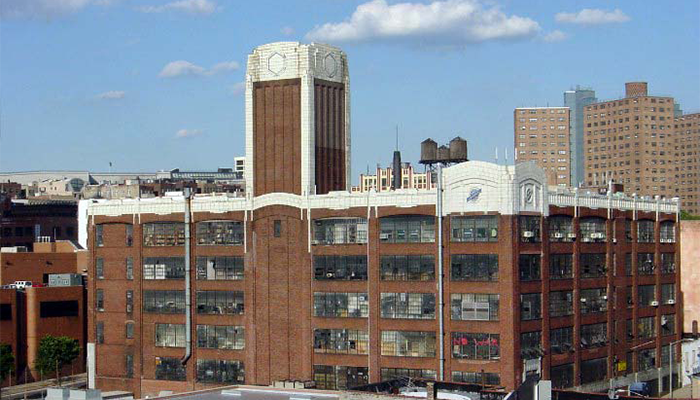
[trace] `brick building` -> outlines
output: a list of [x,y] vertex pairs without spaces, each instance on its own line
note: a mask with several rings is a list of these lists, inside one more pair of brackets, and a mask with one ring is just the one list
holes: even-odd
[[8,252],[16,249],[4,249],[0,254],[0,285],[8,285],[20,280],[25,280],[37,283],[47,283],[49,274],[75,273],[81,274],[87,270],[88,262],[88,252],[70,241],[58,241],[56,242],[38,242],[33,244],[33,251]]
[[143,397],[167,390],[183,391],[230,383],[265,384],[286,380],[314,380],[319,388],[343,388],[403,375],[516,387],[525,374],[538,372],[560,387],[607,388],[607,378],[618,376],[618,383],[664,375],[665,345],[678,338],[682,320],[675,290],[679,287],[676,203],[548,190],[544,172],[532,163],[502,166],[472,160],[443,169],[441,201],[435,189],[358,193],[347,192],[349,166],[348,85],[346,56],[331,46],[278,43],[258,47],[249,57],[246,101],[247,197],[205,196],[103,201],[89,204],[87,224],[91,254],[88,345],[89,385],[105,390],[124,389]]
[[546,172],[548,185],[566,187],[571,185],[571,142],[570,111],[569,107],[530,107],[526,108],[515,108],[514,113],[514,130],[516,162],[522,162],[533,161]]
[[0,247],[25,246],[31,250],[35,241],[42,237],[50,237],[52,241],[59,240],[70,240],[77,241],[78,231],[77,201],[47,200],[14,200],[6,198],[0,201]]
[[700,113],[684,114],[674,119],[674,150],[675,196],[679,197],[681,201],[682,209],[693,215],[700,215]]

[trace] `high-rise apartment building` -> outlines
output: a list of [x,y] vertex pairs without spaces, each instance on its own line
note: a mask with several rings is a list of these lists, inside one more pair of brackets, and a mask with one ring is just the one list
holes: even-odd
[[675,196],[679,197],[681,201],[682,209],[693,215],[700,215],[700,113],[682,115],[674,120],[674,160]]
[[571,186],[571,164],[570,151],[571,147],[570,132],[570,109],[566,107],[528,107],[526,108],[516,108],[514,112],[514,118],[515,156],[516,162],[535,161],[538,166],[545,170],[548,186]]
[[583,185],[585,181],[584,166],[584,107],[597,101],[594,90],[582,88],[578,86],[573,90],[564,91],[564,105],[570,109],[570,148],[571,170],[571,182],[572,186],[577,187]]
[[640,196],[654,196],[658,195],[671,198],[677,195],[675,188],[674,100],[670,97],[648,96],[646,81],[626,83],[626,93],[625,98],[586,105],[584,113],[585,180],[586,186],[604,186],[611,180],[624,185],[624,189],[628,194],[635,193]]

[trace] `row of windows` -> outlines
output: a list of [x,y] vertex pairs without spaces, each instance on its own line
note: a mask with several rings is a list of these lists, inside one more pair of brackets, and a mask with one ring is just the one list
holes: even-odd
[[[244,362],[236,360],[216,360],[198,359],[196,367],[196,378],[198,382],[215,383],[242,384],[245,380]],[[169,357],[155,357],[155,379],[159,380],[182,381],[186,381],[186,371],[179,358]]]
[[[233,315],[242,314],[244,310],[244,296],[242,291],[197,291],[196,296],[196,305],[198,314],[222,314]],[[185,292],[177,290],[144,290],[143,309],[145,313],[164,313],[179,314],[185,312]],[[102,289],[97,289],[99,310],[99,296],[103,300]],[[104,306],[102,303],[102,310]]]

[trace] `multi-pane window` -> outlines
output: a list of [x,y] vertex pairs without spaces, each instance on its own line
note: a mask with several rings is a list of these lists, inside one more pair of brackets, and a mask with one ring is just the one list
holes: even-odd
[[314,268],[314,275],[317,280],[367,280],[367,257],[363,255],[322,255],[320,256],[314,256],[313,260]]
[[125,261],[125,273],[126,279],[130,280],[134,280],[133,273],[133,258],[131,257],[127,257]]
[[584,289],[580,291],[581,313],[584,314],[606,312],[608,307],[607,296],[607,288],[593,288],[591,289]]
[[465,294],[453,293],[451,296],[451,318],[454,320],[481,320],[485,321],[492,320],[498,320],[499,306],[499,294]]
[[656,301],[656,289],[655,285],[639,285],[638,288],[638,306],[652,306],[652,303]]
[[131,354],[127,353],[126,355],[125,353],[125,377],[130,378],[132,378],[134,369],[133,354]]
[[129,314],[133,312],[134,300],[134,291],[132,290],[127,290],[125,293],[125,310],[127,314]]
[[581,278],[595,278],[604,277],[607,271],[606,264],[606,253],[582,253],[580,256],[580,274]]
[[95,240],[96,246],[100,247],[104,245],[103,230],[103,225],[96,225],[95,230]]
[[521,357],[524,359],[533,359],[541,357],[545,354],[542,348],[542,331],[535,331],[533,332],[529,332],[521,333]]
[[451,279],[458,281],[498,281],[498,254],[459,254],[451,256]]
[[314,295],[314,316],[321,317],[361,318],[366,318],[369,314],[369,303],[367,293],[346,293],[324,292],[316,292]]
[[127,339],[133,339],[134,337],[134,323],[132,322],[127,322],[125,326],[125,335]]
[[633,339],[634,339],[634,324],[632,319],[627,319],[626,322],[626,326],[627,340],[630,341]]
[[632,276],[632,253],[625,253],[625,275],[628,276]]
[[541,318],[541,308],[542,298],[541,293],[533,293],[531,294],[522,294],[520,300],[521,320],[533,320]]
[[637,243],[654,243],[654,221],[650,220],[638,220],[637,223]]
[[381,293],[381,318],[400,319],[435,319],[435,293]]
[[603,323],[584,325],[581,326],[581,348],[586,349],[600,347],[605,346],[607,339],[607,323],[605,322]]
[[563,215],[559,215],[555,216],[551,216],[548,220],[549,228],[549,237],[551,242],[571,242],[576,236],[573,230],[573,221],[572,217]]
[[96,340],[97,344],[103,344],[104,342],[104,322],[100,321],[99,320],[96,324]]
[[459,358],[481,360],[495,360],[500,358],[500,337],[498,334],[480,333],[473,333],[453,332],[452,335],[453,358]]
[[338,329],[314,329],[314,352],[319,353],[342,354],[368,354],[369,344],[369,339],[368,332],[364,330]]
[[125,236],[125,243],[127,247],[131,247],[133,244],[133,225],[129,224],[127,224],[125,230],[126,235]]
[[451,240],[454,242],[498,242],[498,216],[460,216],[451,218]]
[[196,298],[197,314],[212,314],[235,315],[243,314],[244,310],[244,291],[197,291]]
[[654,348],[648,349],[640,350],[638,354],[638,372],[645,371],[656,367],[656,349]]
[[607,357],[581,361],[581,373],[580,371],[581,384],[585,384],[593,382],[600,381],[606,379],[607,371]]
[[196,258],[197,278],[199,280],[240,280],[244,279],[244,261],[243,257],[227,256],[201,256]]
[[661,284],[661,304],[675,304],[675,299],[676,295],[675,284],[671,283],[668,284]]
[[539,254],[519,254],[519,271],[520,281],[527,281],[540,280],[541,276],[541,259]]
[[367,243],[367,235],[368,229],[367,220],[363,218],[331,218],[327,219],[313,220],[313,244],[339,244],[362,243]]
[[498,373],[484,372],[474,372],[456,371],[452,371],[452,381],[456,382],[474,384],[500,385],[500,376]]
[[580,218],[580,222],[581,242],[601,242],[606,240],[606,224],[605,219],[597,217]]
[[160,347],[185,347],[186,340],[185,328],[185,324],[163,324],[157,323],[155,327],[155,346]]
[[181,314],[185,312],[185,292],[181,290],[145,290],[143,298],[143,311],[147,313]]
[[664,314],[661,318],[661,331],[662,335],[671,335],[676,333],[675,324],[675,314]]
[[314,380],[317,389],[340,390],[347,390],[359,386],[368,384],[369,380],[368,367],[331,366],[333,365],[314,365]]
[[174,222],[156,222],[154,223],[147,223],[143,225],[143,244],[150,247],[157,246],[182,246],[185,242],[185,230],[184,223]]
[[202,245],[239,245],[243,244],[244,234],[243,222],[233,221],[208,221],[206,222],[199,222],[196,226],[197,244]]
[[435,380],[436,378],[436,371],[428,369],[419,369],[397,368],[381,368],[381,380],[384,381],[407,377],[412,378]]
[[573,315],[573,291],[556,291],[554,292],[550,292],[549,297],[549,315],[552,317],[557,317],[564,316]]
[[95,274],[97,279],[104,279],[104,259],[102,258],[96,258],[95,261]]
[[669,365],[670,359],[670,350],[669,346],[662,346],[660,350],[660,359],[659,361],[661,366],[665,366]]
[[651,317],[638,318],[637,323],[637,338],[650,338],[656,336],[655,321],[655,317],[651,316]]
[[427,332],[425,331],[381,331],[381,356],[388,356],[417,357],[435,357],[436,347],[436,335],[434,331]]
[[665,221],[660,223],[660,243],[676,243],[676,238],[675,223],[672,221]]
[[186,381],[186,370],[178,357],[155,357],[155,379],[159,380],[182,381]]
[[104,311],[104,293],[103,289],[97,289],[96,292],[96,298],[95,296],[96,302],[96,310],[99,311]]
[[380,219],[380,241],[390,243],[433,243],[435,240],[435,216],[424,216],[412,215],[406,216],[384,217]]
[[625,223],[625,232],[626,242],[630,243],[633,241],[632,230],[632,221],[626,218]]
[[637,271],[639,275],[650,275],[654,274],[655,267],[654,262],[654,253],[638,253],[638,258]]
[[560,389],[565,388],[574,387],[574,364],[572,363],[560,365],[550,367],[550,378],[552,382],[552,387]]
[[666,274],[675,273],[676,268],[675,261],[675,253],[661,253],[661,273]]
[[433,255],[391,255],[391,256],[381,256],[381,269],[380,274],[382,280],[395,281],[423,281],[434,280],[435,276],[435,259]]
[[143,278],[147,280],[178,279],[184,279],[185,275],[185,261],[184,257],[146,257],[143,261]]
[[197,347],[202,348],[230,350],[242,350],[245,346],[245,328],[241,326],[209,325],[197,325],[196,329],[197,335]]
[[550,330],[550,349],[553,354],[564,354],[574,349],[573,342],[573,327],[569,326]]
[[245,380],[244,362],[236,360],[220,360],[198,359],[196,367],[197,381],[201,382],[212,383],[243,384]]
[[538,216],[520,216],[519,219],[520,233],[521,241],[524,242],[533,242],[531,243],[541,242],[541,218]]
[[573,278],[573,254],[550,254],[549,258],[550,270],[550,279],[569,279]]

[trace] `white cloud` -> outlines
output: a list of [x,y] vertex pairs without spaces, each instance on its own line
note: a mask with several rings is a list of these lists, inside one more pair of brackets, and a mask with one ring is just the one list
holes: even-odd
[[246,88],[246,83],[244,81],[234,84],[231,88],[231,93],[234,95],[240,95],[244,93]]
[[221,62],[216,64],[211,68],[207,69],[184,60],[179,60],[168,63],[159,73],[159,77],[166,78],[171,78],[190,75],[199,76],[206,76],[228,72],[236,70],[240,67],[238,63],[234,61]]
[[286,36],[290,36],[294,34],[295,32],[294,28],[293,28],[289,26],[284,26],[286,27],[281,28],[280,33],[281,33]]
[[546,34],[543,36],[543,40],[547,42],[559,42],[564,40],[568,38],[569,35],[559,30],[555,30]]
[[336,42],[363,42],[375,40],[411,40],[421,43],[431,43],[441,45],[455,45],[499,39],[513,39],[533,36],[541,29],[537,22],[529,18],[512,15],[508,16],[496,6],[485,6],[478,0],[454,0],[434,1],[428,4],[418,3],[398,3],[390,5],[384,0],[372,0],[359,6],[347,20],[337,23],[327,23],[316,27],[305,36],[310,40]]
[[2,19],[11,18],[51,18],[76,12],[96,2],[92,0],[0,0],[0,16]]
[[178,138],[183,138],[194,137],[202,135],[203,133],[201,130],[197,129],[181,129],[176,132],[175,137]]
[[108,91],[95,96],[99,99],[106,100],[121,99],[125,97],[125,92],[123,91]]
[[139,11],[146,13],[159,13],[173,11],[199,15],[208,15],[216,12],[219,8],[215,3],[209,0],[181,0],[158,6],[146,6],[138,8]]
[[562,23],[568,23],[584,25],[595,25],[613,23],[620,23],[629,21],[630,17],[623,13],[619,8],[612,11],[597,9],[584,9],[580,11],[572,13],[560,12],[555,15],[555,21]]

